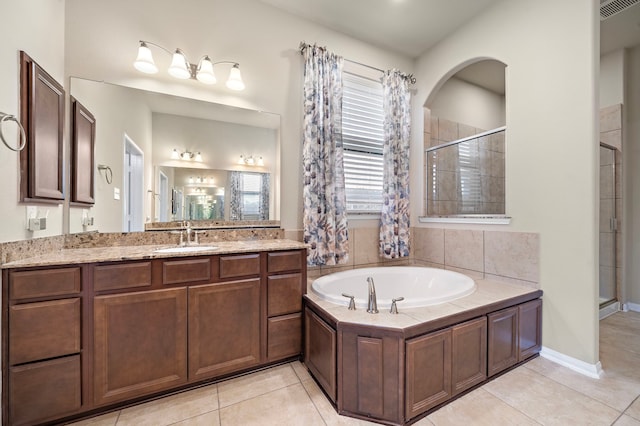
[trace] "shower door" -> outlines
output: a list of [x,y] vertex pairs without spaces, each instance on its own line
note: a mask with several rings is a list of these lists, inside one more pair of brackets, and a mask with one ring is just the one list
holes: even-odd
[[600,220],[599,229],[600,233],[599,244],[599,302],[601,308],[617,300],[616,271],[616,231],[617,227],[616,212],[616,184],[615,179],[616,175],[615,171],[616,163],[615,158],[616,150],[601,143],[600,150]]

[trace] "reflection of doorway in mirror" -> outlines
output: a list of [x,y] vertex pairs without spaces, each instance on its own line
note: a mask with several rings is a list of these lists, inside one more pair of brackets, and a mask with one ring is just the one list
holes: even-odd
[[143,219],[144,215],[144,201],[143,180],[144,168],[143,153],[140,149],[129,136],[125,134],[124,138],[123,197],[123,232],[139,232],[144,231]]
[[169,209],[168,200],[169,187],[168,178],[166,174],[161,171],[159,173],[159,217],[155,219],[163,222],[168,220],[168,213]]
[[172,220],[183,220],[184,217],[183,212],[183,191],[175,187],[172,191]]

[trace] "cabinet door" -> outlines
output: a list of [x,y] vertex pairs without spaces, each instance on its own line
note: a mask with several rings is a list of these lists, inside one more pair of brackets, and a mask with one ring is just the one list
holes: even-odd
[[406,419],[410,419],[449,399],[452,395],[451,382],[451,355],[452,339],[451,328],[406,341],[406,404],[405,408]]
[[189,380],[198,380],[218,376],[250,367],[260,363],[260,278],[221,283],[193,287],[189,287]]
[[541,346],[542,310],[542,299],[538,299],[518,306],[519,340],[519,361],[524,360],[540,352]]
[[454,396],[471,387],[485,380],[487,376],[487,318],[483,317],[460,324],[452,327],[452,391]]
[[305,349],[304,354],[305,358],[304,363],[330,398],[335,404],[336,400],[336,331],[308,308],[305,309]]
[[94,303],[94,399],[96,404],[103,404],[133,398],[186,383],[187,379],[187,288],[173,289],[95,297]]
[[488,375],[491,376],[508,368],[517,363],[518,359],[518,306],[506,309],[488,315]]
[[269,361],[273,361],[289,357],[300,355],[302,342],[302,314],[298,313],[269,318],[267,321],[267,356]]

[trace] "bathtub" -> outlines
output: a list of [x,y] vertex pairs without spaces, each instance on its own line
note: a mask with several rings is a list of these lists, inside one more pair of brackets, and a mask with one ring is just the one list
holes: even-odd
[[398,302],[399,308],[420,307],[434,305],[450,301],[472,294],[476,288],[475,282],[468,276],[451,271],[425,267],[396,266],[392,267],[380,267],[356,269],[335,273],[321,277],[313,281],[311,291],[323,300],[342,305],[348,305],[349,299],[343,296],[342,293],[354,295],[357,308],[367,308],[368,291],[367,278],[372,277],[375,284],[378,308],[390,308],[392,298],[404,297],[404,301]]

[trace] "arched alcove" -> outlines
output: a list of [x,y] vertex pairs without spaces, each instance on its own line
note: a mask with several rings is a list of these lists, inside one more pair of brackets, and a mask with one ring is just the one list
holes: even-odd
[[478,215],[505,216],[505,97],[505,64],[497,60],[481,58],[462,64],[443,77],[425,103],[424,141],[425,155],[425,211],[427,216],[455,216]]

